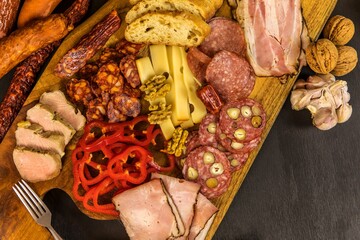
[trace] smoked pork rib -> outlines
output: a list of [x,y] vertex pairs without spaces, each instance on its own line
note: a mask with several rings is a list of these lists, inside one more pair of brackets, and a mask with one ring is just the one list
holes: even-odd
[[301,9],[301,0],[242,0],[237,2],[236,17],[243,27],[247,44],[247,57],[257,76],[280,76],[297,73],[301,62],[302,51],[308,43],[308,38],[303,33],[307,34],[306,27],[303,20]]

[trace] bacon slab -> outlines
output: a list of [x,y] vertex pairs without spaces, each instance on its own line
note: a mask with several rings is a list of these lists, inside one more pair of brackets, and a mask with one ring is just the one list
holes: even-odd
[[297,73],[301,63],[302,47],[304,50],[308,42],[308,38],[303,35],[307,33],[305,24],[304,24],[301,11],[301,0],[237,0],[236,17],[243,27],[247,44],[247,53],[248,59],[254,70],[257,76],[280,76]]

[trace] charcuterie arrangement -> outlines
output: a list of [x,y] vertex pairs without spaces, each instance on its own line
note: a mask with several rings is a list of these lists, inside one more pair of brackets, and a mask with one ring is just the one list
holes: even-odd
[[[278,0],[275,7],[263,0],[249,1],[193,0],[131,0],[125,16],[120,16],[119,9],[112,9],[62,55],[52,70],[52,75],[62,81],[59,89],[45,90],[37,101],[26,111],[25,118],[18,122],[15,133],[16,145],[12,154],[14,163],[21,177],[30,182],[51,181],[60,176],[64,161],[71,161],[72,180],[72,195],[86,211],[120,218],[130,238],[135,239],[156,236],[161,239],[204,239],[218,211],[216,200],[228,192],[235,174],[242,172],[250,156],[263,141],[268,119],[268,111],[261,99],[252,95],[259,77],[274,77],[273,81],[286,85],[286,77],[298,74],[302,66],[307,64],[318,74],[295,83],[290,101],[295,110],[307,108],[312,112],[314,126],[325,130],[349,119],[352,111],[346,82],[334,79],[351,71],[357,63],[356,50],[345,45],[352,37],[351,21],[339,16],[329,22],[324,31],[325,38],[311,43],[301,10],[301,1]],[[3,138],[20,110],[36,81],[36,75],[52,52],[81,19],[88,9],[89,1],[77,0],[62,14],[50,14],[60,1],[52,1],[47,11],[35,11],[29,15],[25,10],[35,8],[36,1],[25,2],[18,19],[18,29],[0,40],[0,47],[3,53],[0,66],[1,77],[17,65],[10,87],[0,106],[0,138]],[[232,17],[217,14],[224,7],[230,7]],[[345,39],[336,36],[347,28]],[[17,12],[18,4],[14,0],[12,10]],[[9,34],[9,30],[1,29],[0,34]],[[345,64],[350,54],[354,59]],[[13,18],[6,24],[13,27]],[[267,24],[270,18],[275,24]],[[13,41],[20,43],[14,47]]]

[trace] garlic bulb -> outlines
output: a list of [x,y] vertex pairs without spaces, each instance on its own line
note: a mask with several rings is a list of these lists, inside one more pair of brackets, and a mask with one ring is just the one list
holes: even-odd
[[342,80],[336,80],[332,74],[320,74],[311,76],[305,81],[301,79],[296,82],[291,93],[290,99],[293,109],[298,111],[306,108],[310,111],[313,119],[313,125],[319,129],[326,130],[333,128],[338,123],[346,122],[350,117],[352,113],[352,108],[349,104],[350,96],[348,92],[347,82]]

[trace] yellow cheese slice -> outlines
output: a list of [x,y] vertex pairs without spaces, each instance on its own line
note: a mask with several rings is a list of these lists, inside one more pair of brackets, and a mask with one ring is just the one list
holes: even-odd
[[167,140],[171,139],[173,134],[175,130],[175,128],[170,118],[165,119],[167,120],[161,121],[163,122],[159,124],[163,134],[166,140]]
[[169,73],[169,65],[168,61],[166,45],[150,45],[149,50],[150,48],[150,55],[152,63],[154,70],[157,75],[162,74],[165,72]]
[[192,106],[193,109],[191,113],[191,118],[194,123],[200,123],[203,118],[207,113],[206,107],[203,103],[198,97],[196,93],[197,88],[198,89],[199,85],[195,79],[187,63],[186,53],[184,48],[182,47],[180,48],[182,61],[183,69],[182,67],[183,73],[184,83],[187,90],[187,94],[188,96],[189,102],[193,107]]
[[149,57],[144,57],[136,60],[136,64],[138,71],[141,83],[143,83],[151,78],[155,76],[155,72]]
[[190,119],[190,111],[188,99],[187,92],[184,82],[182,70],[183,68],[181,54],[180,47],[176,46],[167,46],[168,60],[169,62],[170,74],[173,78],[173,84],[172,88],[175,91],[170,91],[171,94],[174,94],[174,100],[173,107],[174,116],[172,119],[175,127],[177,124]]

